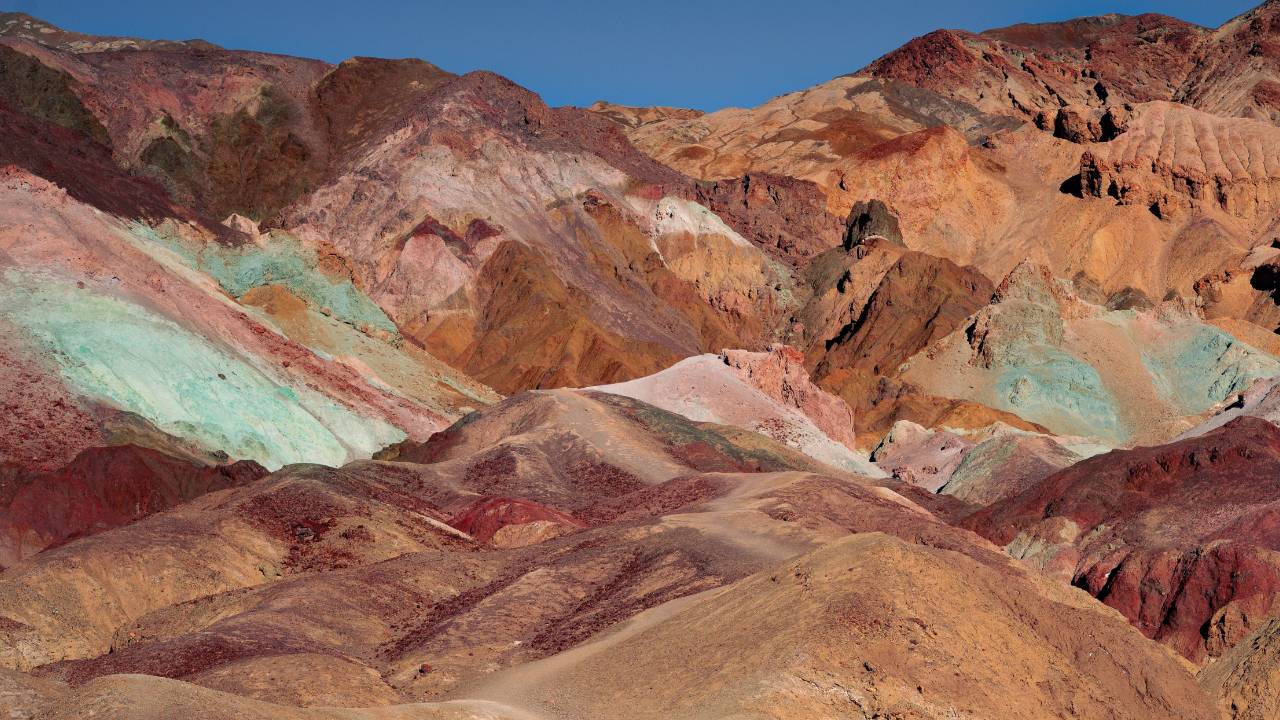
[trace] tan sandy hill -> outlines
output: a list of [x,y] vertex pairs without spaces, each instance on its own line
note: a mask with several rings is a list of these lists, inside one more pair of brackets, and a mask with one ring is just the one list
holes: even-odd
[[[299,464],[243,486],[212,493],[135,523],[47,550],[0,574],[0,658],[30,674],[4,673],[4,690],[41,717],[72,717],[93,711],[123,718],[164,717],[176,708],[204,706],[205,717],[289,718],[674,716],[723,717],[745,712],[911,712],[923,717],[1024,717],[1048,706],[1120,717],[1212,717],[1208,699],[1174,658],[1085,594],[1039,577],[973,534],[953,528],[888,487],[836,473],[768,438],[726,426],[696,423],[631,399],[596,392],[562,390],[522,394],[467,417],[426,443],[401,443],[380,460],[333,469]],[[1005,667],[1010,648],[1017,648],[1025,677]],[[378,707],[367,710],[303,709],[332,705]],[[678,671],[708,662],[706,674]]]

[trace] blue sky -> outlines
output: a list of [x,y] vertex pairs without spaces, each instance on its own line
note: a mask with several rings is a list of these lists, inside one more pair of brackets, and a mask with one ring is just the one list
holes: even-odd
[[912,37],[940,27],[980,30],[1021,22],[1035,22],[1106,13],[1160,12],[1212,27],[1256,5],[1262,0],[1075,0],[897,0],[790,0],[686,0],[517,2],[509,0],[434,1],[352,0],[211,0],[197,3],[167,0],[0,0],[0,8],[26,12],[69,29],[92,33],[175,39],[202,38],[227,47],[262,50],[338,61],[349,56],[420,57],[455,72],[490,68],[540,93],[549,103],[586,105],[598,99],[637,105],[673,105],[711,110],[727,106],[753,106],[769,98],[856,70]]

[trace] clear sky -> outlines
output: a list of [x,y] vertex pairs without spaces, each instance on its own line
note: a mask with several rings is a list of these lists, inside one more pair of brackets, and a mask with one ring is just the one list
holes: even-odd
[[496,71],[540,93],[549,103],[585,105],[599,99],[634,105],[671,105],[711,110],[727,106],[752,106],[784,92],[800,89],[858,69],[912,37],[943,27],[977,31],[1012,24],[1110,13],[1162,12],[1213,28],[1262,0],[781,0],[594,0],[525,1],[499,0],[0,0],[0,9],[23,11],[65,28],[89,33],[175,39],[201,38],[231,48],[262,50],[338,61],[351,56],[420,57],[456,73],[482,68]]

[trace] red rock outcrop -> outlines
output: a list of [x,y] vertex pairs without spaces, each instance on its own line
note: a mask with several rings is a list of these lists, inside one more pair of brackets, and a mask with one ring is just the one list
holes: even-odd
[[913,40],[871,64],[862,73],[904,81],[967,102],[988,112],[1018,114],[1027,117],[1068,104],[1091,105],[1173,98],[1177,85],[1193,67],[1199,46],[1208,33],[1202,28],[1168,16],[1151,14],[1130,17],[1115,15],[1035,25],[1019,25],[977,34],[942,29]]
[[697,184],[694,196],[707,207],[725,218],[726,222],[743,234],[761,243],[778,260],[794,266],[802,265],[812,257],[839,244],[843,227],[838,218],[828,212],[825,196],[816,184],[782,175],[766,173],[750,173],[740,178]]
[[416,107],[434,88],[456,76],[424,61],[415,59],[393,60],[357,57],[345,61],[334,67],[318,81],[312,90],[312,105],[326,131],[331,165],[335,171],[344,162],[356,155],[364,144],[381,141],[386,126],[413,112]]
[[541,529],[545,537],[552,537],[559,532],[587,527],[586,523],[566,513],[532,501],[517,499],[497,497],[479,500],[450,519],[449,524],[481,542],[493,541],[496,535],[505,528],[539,523],[553,527]]
[[1162,446],[1117,451],[1085,460],[1052,475],[1022,493],[979,511],[961,523],[1043,565],[1065,570],[1071,581],[1121,612],[1145,634],[1167,644],[1195,662],[1221,654],[1243,639],[1263,619],[1280,608],[1280,491],[1280,428],[1258,418],[1244,417],[1204,435]]
[[229,465],[206,466],[146,448],[128,445],[84,450],[67,466],[45,473],[14,473],[0,482],[0,567],[11,565],[43,549],[129,523],[210,492],[248,484],[266,475],[266,470],[253,461],[240,461]]
[[1110,15],[1053,23],[1017,25],[976,34],[943,29],[915,39],[869,65],[862,73],[900,80],[971,104],[987,112],[1016,114],[1029,118],[1068,105],[1099,106],[1173,99],[1213,36],[1205,29],[1169,16],[1149,14],[1134,16]]

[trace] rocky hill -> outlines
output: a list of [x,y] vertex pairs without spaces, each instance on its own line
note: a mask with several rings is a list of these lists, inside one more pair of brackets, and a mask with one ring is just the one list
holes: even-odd
[[285,720],[676,718],[1274,718],[1280,663],[1280,129],[1280,4],[1270,2],[1213,30],[1161,15],[1099,17],[978,32],[936,30],[856,71],[750,108],[549,107],[534,91],[486,70],[456,74],[423,60],[358,57],[337,64],[191,42],[91,36],[18,13],[0,13],[0,713],[17,718],[207,718]]

